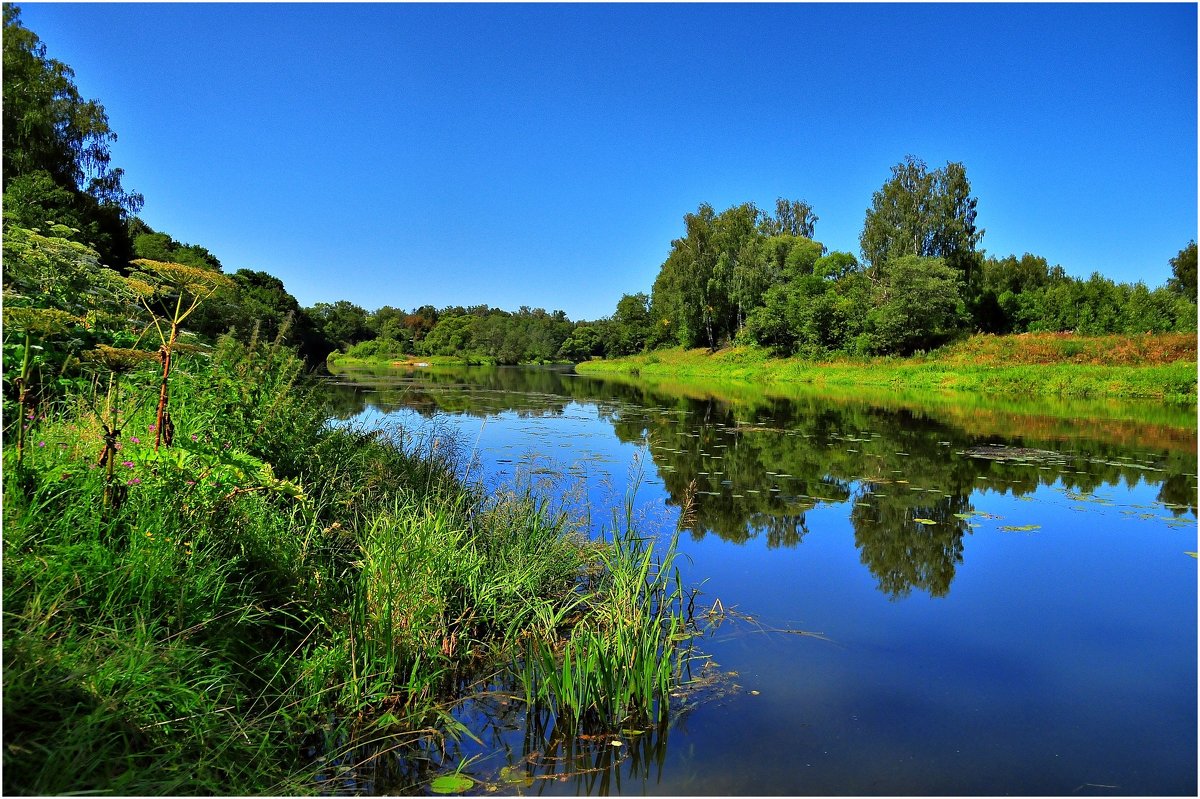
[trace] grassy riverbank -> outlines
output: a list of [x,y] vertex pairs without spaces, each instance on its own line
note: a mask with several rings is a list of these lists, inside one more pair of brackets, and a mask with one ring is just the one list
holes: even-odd
[[911,390],[954,390],[1043,397],[1094,397],[1151,398],[1180,403],[1195,402],[1197,394],[1196,336],[1191,334],[1086,337],[1060,334],[1028,334],[1013,336],[975,336],[931,353],[907,358],[868,358],[813,361],[796,358],[776,359],[760,348],[737,347],[710,353],[706,350],[665,350],[613,360],[583,362],[575,368],[583,374],[616,374],[751,381],[766,383],[805,383],[821,386],[863,386]]
[[[664,711],[681,618],[680,596],[656,588],[669,574],[643,540],[624,525],[604,543],[587,542],[571,519],[528,494],[489,495],[461,479],[454,441],[329,427],[319,392],[304,385],[296,357],[275,347],[248,347],[226,340],[208,357],[181,358],[170,379],[174,445],[155,448],[156,367],[125,373],[115,390],[95,389],[29,415],[25,452],[4,448],[3,573],[4,793],[287,794],[319,791],[315,775],[368,738],[380,753],[455,731],[447,709],[467,684],[514,664],[531,700],[549,703],[581,723],[612,728],[656,721]],[[634,654],[640,681],[634,687],[601,683],[586,689],[561,674],[563,648],[583,634],[599,674]],[[96,465],[109,407],[117,409],[113,473]]]
[[[409,355],[398,357],[356,357],[335,350],[326,358],[326,365],[329,371],[336,374],[343,370],[351,368],[364,369],[424,368],[434,366],[490,366],[497,365],[496,359],[480,355],[463,355],[459,356],[443,355],[427,356]],[[570,363],[567,361],[539,361],[537,365]]]
[[450,366],[477,365],[484,361],[454,356],[422,356],[412,355],[397,357],[355,357],[339,351],[334,351],[326,358],[326,365],[332,373],[347,368],[422,368],[433,366]]

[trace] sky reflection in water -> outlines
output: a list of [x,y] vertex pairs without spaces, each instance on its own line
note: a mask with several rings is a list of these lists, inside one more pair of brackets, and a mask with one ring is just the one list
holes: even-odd
[[[681,545],[684,579],[701,588],[700,606],[719,598],[757,621],[728,623],[701,644],[725,678],[718,696],[621,755],[582,742],[532,735],[524,720],[497,725],[512,751],[503,762],[489,747],[474,750],[481,776],[548,748],[587,770],[563,782],[541,778],[571,769],[548,759],[523,768],[538,777],[524,792],[726,794],[1194,794],[1196,789],[1196,561],[1184,553],[1196,550],[1196,411],[1099,403],[1080,406],[885,396],[833,399],[802,391],[784,399],[744,386],[709,389],[594,380],[553,370],[471,369],[355,376],[372,390],[339,388],[339,416],[359,424],[402,425],[410,439],[455,434],[459,445],[477,459],[472,473],[494,487],[524,482],[559,497],[600,531],[634,482],[644,529],[671,531],[689,492],[693,499]],[[769,630],[820,632],[823,639]]]

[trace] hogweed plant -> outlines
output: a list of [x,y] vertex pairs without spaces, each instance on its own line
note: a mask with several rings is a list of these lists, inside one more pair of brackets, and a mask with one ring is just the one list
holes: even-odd
[[182,324],[205,301],[222,289],[230,289],[235,285],[230,278],[216,271],[181,264],[139,259],[132,263],[141,270],[127,278],[127,284],[151,318],[151,325],[160,341],[159,354],[161,373],[155,428],[155,451],[164,443],[169,447],[172,443],[174,427],[169,411],[169,379],[173,356],[178,346]]

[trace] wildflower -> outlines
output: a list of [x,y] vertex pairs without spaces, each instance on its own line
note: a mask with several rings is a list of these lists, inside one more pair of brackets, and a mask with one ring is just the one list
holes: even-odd
[[193,442],[194,442],[198,441],[198,437],[197,434],[192,433],[190,437]]
[[155,432],[156,428],[156,424],[150,424],[148,428],[149,432]]
[[141,483],[142,481],[138,478],[133,478],[127,481],[127,485],[136,485]]
[[131,436],[130,439],[131,442],[136,444],[140,443],[140,439],[139,438],[135,436]]
[[47,442],[43,441],[39,441],[37,446],[40,448],[44,448]]
[[133,468],[134,464],[134,462],[130,461],[123,461],[121,465],[127,468]]
[[196,481],[192,480],[188,480],[186,481],[185,481],[187,485],[192,486],[196,485]]

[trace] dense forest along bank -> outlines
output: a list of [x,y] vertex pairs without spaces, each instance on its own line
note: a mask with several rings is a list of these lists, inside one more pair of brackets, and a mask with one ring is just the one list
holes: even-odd
[[683,584],[699,586],[696,609],[725,611],[693,669],[706,694],[684,703],[658,728],[596,747],[594,738],[562,735],[491,693],[457,707],[454,716],[475,733],[453,743],[449,756],[477,781],[517,776],[543,794],[1090,794],[1112,784],[1123,794],[1191,794],[1196,790],[1196,525],[1197,503],[1195,406],[1108,400],[1033,400],[969,393],[931,393],[591,377],[556,368],[483,367],[347,371],[335,377],[337,415],[350,426],[454,434],[467,448],[473,472],[491,490],[525,485],[599,531],[637,483],[634,517],[662,535],[680,527],[677,564]]
[[658,379],[739,380],[781,384],[804,383],[820,386],[875,387],[893,390],[948,390],[1037,397],[1154,399],[1174,403],[1195,403],[1197,394],[1196,336],[1192,334],[1164,334],[1093,336],[1048,333],[1005,336],[977,335],[927,354],[908,357],[850,358],[811,360],[799,357],[779,358],[762,348],[735,347],[717,351],[669,349],[614,359],[585,361],[575,367],[579,373],[642,375]]

